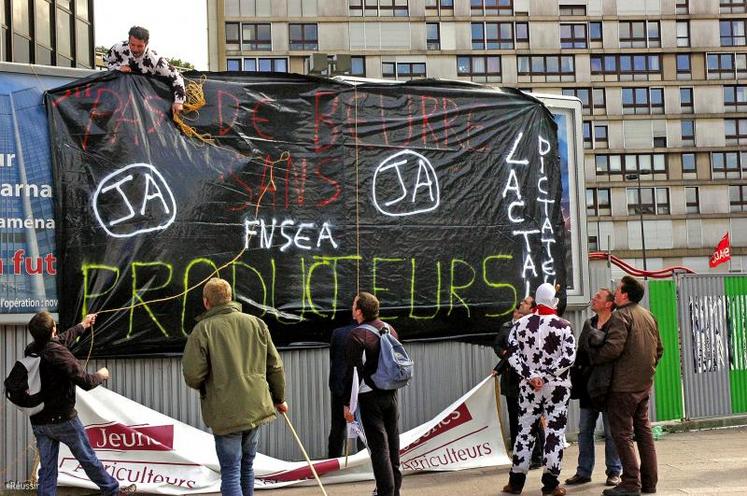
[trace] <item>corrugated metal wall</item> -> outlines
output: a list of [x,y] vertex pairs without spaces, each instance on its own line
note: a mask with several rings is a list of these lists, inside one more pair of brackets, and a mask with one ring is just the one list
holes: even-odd
[[679,315],[682,349],[683,386],[685,399],[685,415],[689,418],[729,415],[731,411],[729,372],[729,366],[726,354],[727,348],[726,302],[723,276],[693,275],[682,275],[678,279],[679,299]]
[[[490,347],[457,342],[407,343],[407,348],[416,363],[416,375],[411,385],[401,391],[400,397],[401,429],[406,430],[426,422],[489,374],[497,361]],[[184,386],[180,358],[155,358],[151,359],[93,360],[88,364],[88,371],[104,366],[109,367],[112,376],[108,383],[110,389],[148,407],[199,428],[207,430],[201,419],[198,394]],[[281,352],[286,368],[290,417],[311,457],[325,457],[329,425],[328,348],[285,351]],[[34,439],[27,419],[3,400],[2,443],[0,474],[7,480],[23,480],[28,476],[33,460]],[[301,460],[302,456],[283,420],[279,419],[263,430],[259,449],[264,454],[283,459]],[[0,329],[0,346],[3,351],[0,369],[7,372],[21,354],[29,338],[24,326],[5,326]],[[569,416],[568,431],[571,435],[577,431],[578,411],[574,401]],[[585,316],[577,312],[570,312],[566,315],[577,328]]]

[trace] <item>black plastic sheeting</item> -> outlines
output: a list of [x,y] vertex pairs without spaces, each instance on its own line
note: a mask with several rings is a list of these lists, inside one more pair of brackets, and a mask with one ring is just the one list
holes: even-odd
[[[76,322],[84,313],[122,309],[102,314],[97,322],[93,357],[180,353],[198,314],[204,311],[200,286],[183,293],[221,266],[220,276],[230,281],[244,310],[265,319],[278,346],[326,341],[332,328],[351,322],[350,306],[357,289],[375,292],[381,302],[381,313],[406,340],[494,333],[525,293],[545,281],[565,283],[561,185],[556,127],[551,113],[536,99],[512,90],[499,91],[478,85],[426,80],[404,84],[350,83],[285,74],[189,73],[188,79],[202,81],[207,104],[188,123],[216,139],[213,146],[183,135],[170,119],[170,87],[160,79],[108,71],[50,91],[46,98],[53,147],[58,251],[62,261],[58,277],[61,322]],[[82,340],[77,351],[87,354],[90,342]]]

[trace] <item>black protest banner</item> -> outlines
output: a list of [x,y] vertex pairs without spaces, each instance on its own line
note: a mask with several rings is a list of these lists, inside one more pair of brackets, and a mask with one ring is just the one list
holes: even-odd
[[201,81],[207,104],[188,123],[215,139],[214,145],[183,136],[169,118],[170,92],[163,80],[109,71],[47,93],[56,186],[61,319],[71,323],[87,312],[122,309],[100,316],[93,355],[108,356],[179,353],[202,307],[200,282],[216,270],[231,283],[244,311],[265,319],[278,345],[326,341],[332,327],[350,322],[350,305],[358,289],[376,293],[382,304],[381,315],[397,329],[403,339],[446,338],[494,332],[525,293],[545,281],[565,283],[561,182],[554,118],[540,102],[522,93],[453,82],[425,81],[402,84],[353,84],[293,75],[220,73],[188,76]]

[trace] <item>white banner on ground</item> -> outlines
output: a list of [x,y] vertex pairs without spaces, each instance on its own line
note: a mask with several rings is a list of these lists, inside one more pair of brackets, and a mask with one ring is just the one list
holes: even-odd
[[[77,410],[93,447],[107,470],[125,486],[135,483],[139,492],[174,494],[220,492],[220,473],[212,435],[156,412],[102,387],[88,392],[77,389]],[[505,451],[497,416],[494,379],[488,377],[430,421],[400,435],[401,465],[405,474],[421,471],[445,471],[507,465],[510,461]],[[307,462],[289,462],[258,454],[254,465],[257,488],[273,488],[296,484],[316,484]],[[373,478],[368,452],[363,451],[349,457],[347,467],[344,458],[313,460],[315,469],[325,484],[369,480]],[[59,474],[58,485],[96,489],[65,445],[61,445],[58,463]]]

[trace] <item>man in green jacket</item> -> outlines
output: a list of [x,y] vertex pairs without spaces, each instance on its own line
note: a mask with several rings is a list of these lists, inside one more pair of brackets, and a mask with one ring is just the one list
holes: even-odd
[[200,391],[203,420],[213,431],[221,472],[221,493],[225,496],[249,496],[253,494],[254,480],[253,461],[256,454],[259,426],[275,419],[275,409],[282,413],[289,411],[285,399],[285,381],[282,361],[272,341],[267,325],[259,318],[242,313],[240,304],[232,301],[232,291],[228,281],[212,277],[203,288],[203,303],[207,311],[197,318],[198,322],[189,337],[183,354],[183,375],[188,386]]

